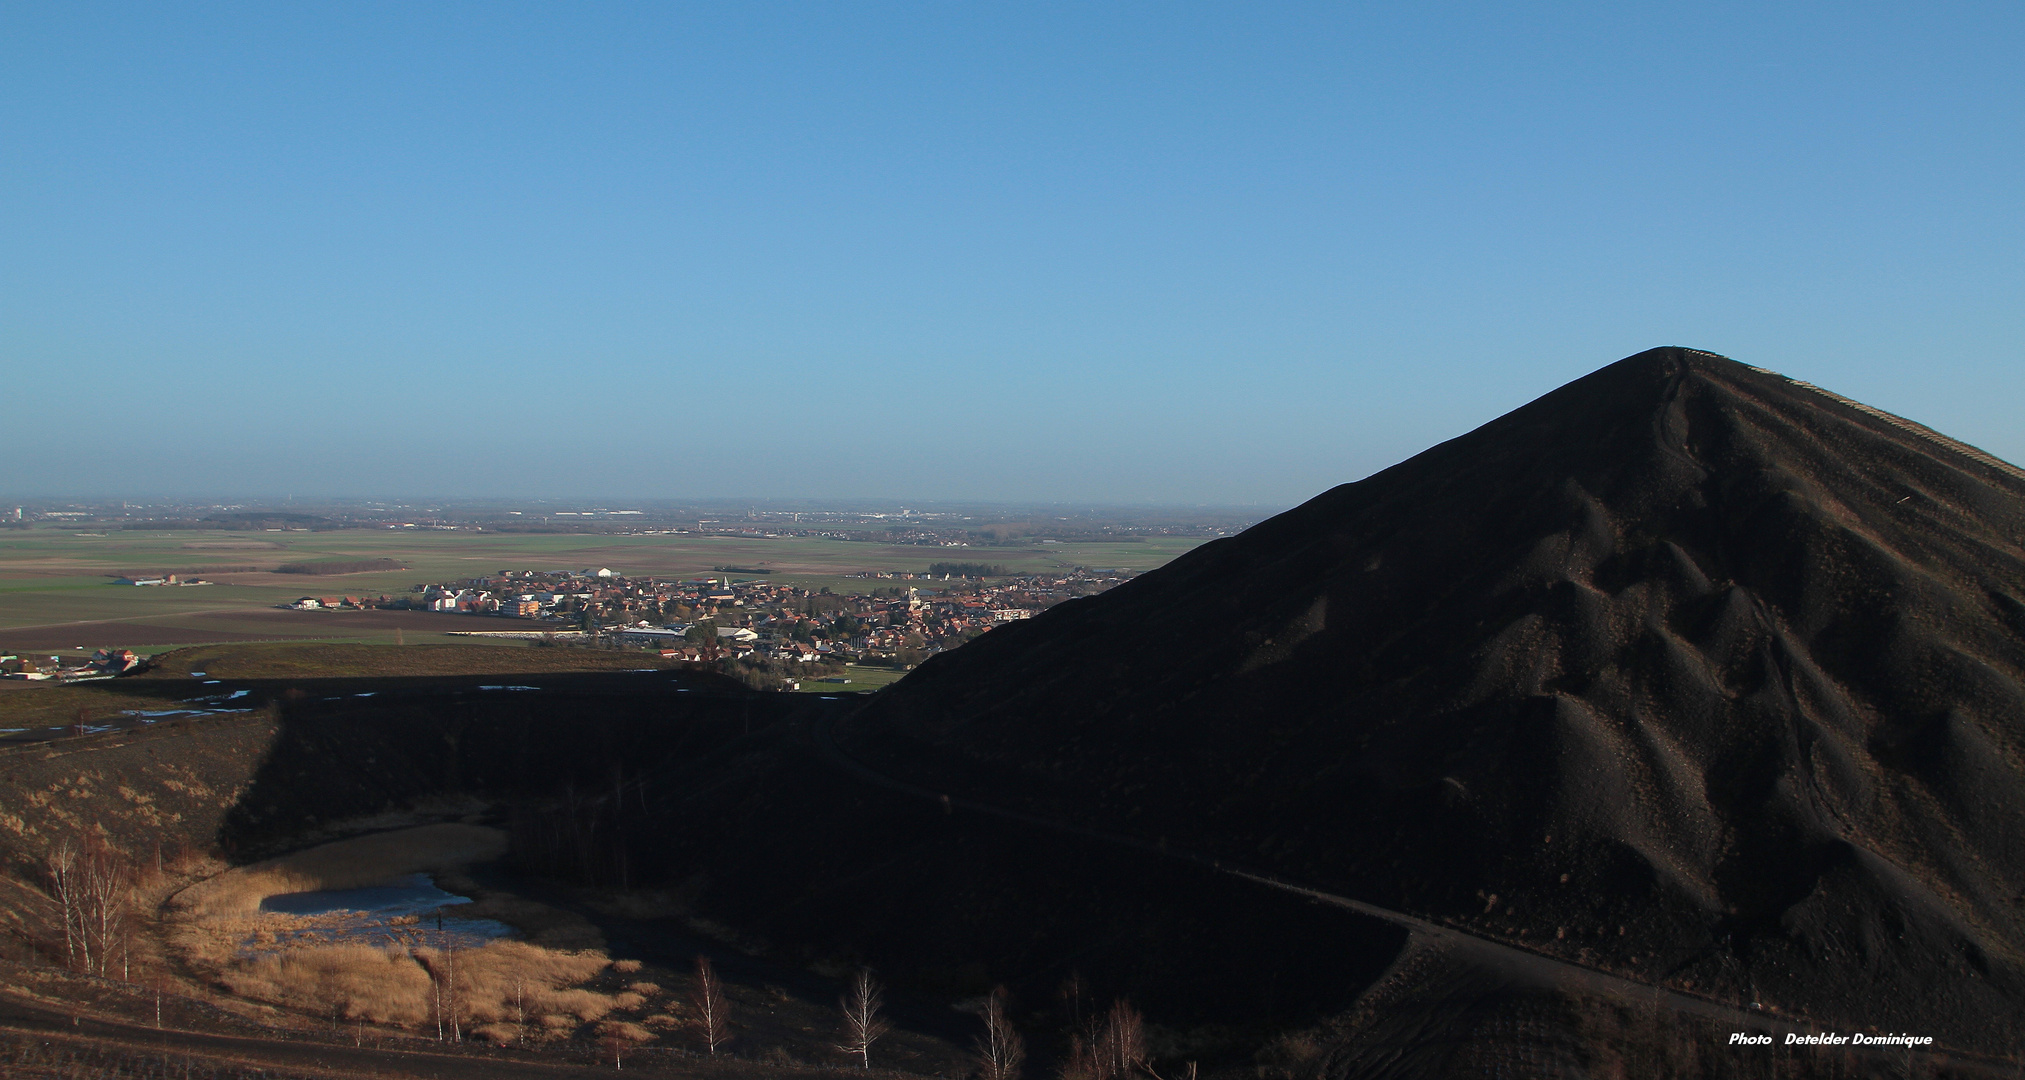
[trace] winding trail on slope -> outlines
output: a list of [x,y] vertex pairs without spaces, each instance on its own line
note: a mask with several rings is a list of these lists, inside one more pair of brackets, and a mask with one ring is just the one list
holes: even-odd
[[[1781,1018],[1529,951],[1366,902],[1287,882],[1213,857],[1144,841],[1130,836],[1081,827],[940,792],[883,773],[849,754],[836,740],[834,728],[839,718],[835,714],[814,716],[808,729],[817,751],[837,767],[870,784],[938,804],[942,806],[1147,853],[1377,919],[1408,931],[1409,942],[1400,955],[1428,948],[1482,968],[1518,986],[1558,990],[1581,990],[1624,999],[1663,1002],[1678,1012],[1734,1025],[1732,1030],[1781,1036],[1832,1030],[1808,1018]],[[1980,1055],[1949,1049],[1949,1055],[1995,1062]],[[1943,1050],[1938,1043],[1927,1050]]]

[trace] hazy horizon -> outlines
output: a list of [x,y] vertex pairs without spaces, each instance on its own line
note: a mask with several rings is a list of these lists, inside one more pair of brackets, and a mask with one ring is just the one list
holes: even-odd
[[0,494],[0,516],[17,506],[78,505],[109,507],[117,504],[135,509],[197,507],[277,513],[344,508],[503,510],[509,507],[577,508],[584,511],[707,509],[714,512],[809,513],[871,513],[910,510],[922,513],[956,513],[966,511],[1020,512],[1066,510],[1084,514],[1115,512],[1150,513],[1165,512],[1251,514],[1280,512],[1296,504],[1268,503],[1186,503],[1050,500],[896,499],[839,497],[719,498],[644,497],[623,495],[589,496],[556,493],[515,496],[340,496],[244,493],[163,492],[129,495],[78,492],[33,494]]
[[6,499],[263,492],[300,497],[782,498],[1287,506],[1410,457],[1610,362],[1657,345],[1697,347],[1813,382],[2019,462],[2025,455],[2015,404],[2025,395],[2025,240],[2015,192],[2025,150],[2025,14],[2016,9],[1703,6],[1690,9],[1147,5],[990,9],[901,4],[594,8],[81,4],[0,11],[0,364],[10,413],[0,443]]

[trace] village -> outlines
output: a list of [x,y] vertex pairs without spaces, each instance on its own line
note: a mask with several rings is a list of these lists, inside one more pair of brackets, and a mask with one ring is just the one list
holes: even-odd
[[87,658],[73,658],[66,660],[62,655],[49,655],[45,664],[32,655],[0,654],[0,677],[34,681],[76,682],[110,678],[143,667],[147,659],[130,649],[100,649]]
[[295,610],[412,609],[523,621],[518,626],[451,631],[458,636],[526,641],[541,646],[647,649],[673,660],[718,664],[763,688],[796,688],[805,677],[837,682],[843,665],[868,664],[906,669],[1004,623],[1026,619],[1055,604],[1108,590],[1135,575],[1131,570],[1080,568],[1045,574],[1004,575],[1001,568],[969,563],[937,563],[924,573],[865,571],[849,576],[868,582],[864,590],[844,592],[768,580],[767,571],[726,567],[716,576],[682,579],[630,578],[607,567],[572,571],[501,570],[491,576],[454,582],[417,584],[406,597],[304,596],[285,606]]

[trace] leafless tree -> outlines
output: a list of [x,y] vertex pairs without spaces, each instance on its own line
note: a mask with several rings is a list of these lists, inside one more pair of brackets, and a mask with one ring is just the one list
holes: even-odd
[[57,844],[46,857],[46,871],[52,896],[57,902],[62,920],[67,963],[74,968],[84,968],[88,962],[80,958],[82,921],[79,917],[83,893],[80,850],[73,840],[65,839]]
[[1136,1071],[1147,1070],[1149,1062],[1145,1039],[1143,1016],[1128,1002],[1121,999],[1114,1003],[1093,1048],[1095,1061],[1102,1080],[1132,1077]]
[[881,1014],[883,1003],[882,988],[869,969],[861,968],[854,976],[846,993],[840,997],[840,1005],[844,1018],[845,1041],[837,1047],[842,1051],[860,1056],[862,1068],[869,1069],[869,1047],[890,1030],[890,1025]]
[[433,1009],[439,1043],[445,1040],[445,1011],[443,993],[443,981],[441,971],[434,963],[428,965],[428,973],[430,977]]
[[1061,1068],[1062,1080],[1127,1080],[1140,1075],[1159,1080],[1151,1067],[1145,1040],[1143,1016],[1128,1002],[1120,999],[1111,1008],[1093,1037],[1087,1039],[1081,1034],[1072,1034],[1069,1054]]
[[447,977],[447,1000],[452,1037],[452,1041],[461,1042],[461,1023],[456,974],[456,948],[447,949],[448,956]]
[[632,1044],[626,1039],[618,1035],[605,1035],[600,1038],[599,1044],[611,1052],[615,1070],[623,1070],[623,1053]]
[[728,1005],[721,983],[708,956],[699,955],[696,959],[696,978],[693,996],[693,1003],[697,1011],[699,1027],[709,1053],[714,1057],[720,1047],[732,1040]]
[[66,839],[58,843],[45,860],[45,870],[63,922],[67,963],[77,970],[104,976],[112,975],[116,964],[125,972],[124,942],[132,889],[132,875],[124,860],[101,844]]
[[1008,991],[1000,985],[987,998],[984,1013],[985,1032],[978,1040],[975,1055],[982,1080],[1018,1080],[1025,1053],[1023,1039],[1013,1025],[1008,1014]]
[[122,938],[131,894],[131,876],[125,863],[111,852],[101,849],[89,853],[82,863],[84,869],[83,884],[85,934],[95,963],[95,973],[103,976],[110,975],[116,949]]

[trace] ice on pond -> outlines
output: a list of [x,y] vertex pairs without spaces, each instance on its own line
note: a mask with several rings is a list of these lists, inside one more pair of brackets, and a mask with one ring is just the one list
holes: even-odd
[[444,910],[472,903],[471,899],[441,889],[428,874],[416,873],[377,885],[351,889],[311,891],[268,896],[260,902],[260,911],[274,917],[267,932],[276,944],[397,944],[447,948],[471,948],[511,934],[509,926],[490,919],[455,917]]

